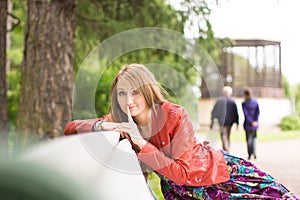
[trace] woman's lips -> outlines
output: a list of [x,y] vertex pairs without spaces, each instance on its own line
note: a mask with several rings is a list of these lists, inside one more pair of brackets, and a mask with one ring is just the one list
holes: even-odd
[[136,106],[129,106],[129,109],[132,110],[136,108]]
[[135,106],[130,106],[129,108],[130,112],[132,112],[136,110],[138,108]]

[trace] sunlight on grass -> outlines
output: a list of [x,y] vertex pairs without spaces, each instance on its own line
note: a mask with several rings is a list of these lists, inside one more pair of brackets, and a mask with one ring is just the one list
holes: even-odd
[[258,132],[258,141],[261,142],[269,142],[279,140],[286,140],[298,138],[300,137],[300,131],[282,131],[284,132],[274,133],[262,133]]
[[[257,140],[260,142],[270,142],[280,140],[285,140],[294,139],[300,137],[300,131],[283,131],[274,133],[258,131],[257,134]],[[237,131],[239,132],[232,132],[231,139],[232,142],[244,142],[246,141],[245,132]]]
[[[290,131],[272,132],[265,132],[258,130],[257,135],[257,140],[260,142],[270,142],[280,140],[286,140],[298,138],[300,137],[300,131]],[[245,132],[243,131],[232,131],[231,134],[230,138],[232,142],[244,142],[246,141]],[[197,134],[201,137],[205,138],[207,134],[207,132],[198,132]]]

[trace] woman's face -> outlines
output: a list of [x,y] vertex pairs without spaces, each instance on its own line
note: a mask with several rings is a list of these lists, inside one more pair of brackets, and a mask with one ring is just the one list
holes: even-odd
[[132,87],[134,86],[124,78],[120,78],[117,84],[116,91],[117,89],[117,99],[120,106],[123,112],[127,113],[127,106],[129,107],[130,113],[132,117],[136,117],[143,116],[149,111],[149,109],[146,103],[144,96],[141,94],[139,92],[136,88]]

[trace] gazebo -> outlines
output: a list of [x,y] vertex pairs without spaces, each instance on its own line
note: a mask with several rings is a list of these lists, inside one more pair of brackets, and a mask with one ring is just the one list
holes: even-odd
[[[240,97],[243,95],[243,89],[246,87],[250,87],[253,91],[255,96],[259,98],[284,98],[284,91],[282,82],[281,59],[281,45],[280,41],[276,41],[259,39],[233,39],[230,47],[223,48],[221,55],[221,61],[218,67],[225,86],[226,84],[232,87],[234,92],[233,96]],[[221,95],[221,88],[209,88],[214,91],[208,91],[206,85],[202,83],[201,93],[202,91],[202,97],[211,97],[211,94]]]

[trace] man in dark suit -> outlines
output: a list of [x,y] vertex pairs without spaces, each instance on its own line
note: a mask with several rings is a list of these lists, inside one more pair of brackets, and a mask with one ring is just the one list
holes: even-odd
[[224,87],[223,88],[223,92],[224,96],[218,99],[215,104],[212,111],[211,116],[211,126],[210,126],[212,129],[213,125],[214,119],[217,119],[220,128],[220,132],[223,150],[229,152],[230,144],[230,138],[231,128],[233,124],[234,123],[239,124],[239,117],[237,107],[235,100],[231,97],[232,93],[232,89],[230,86],[226,86]]

